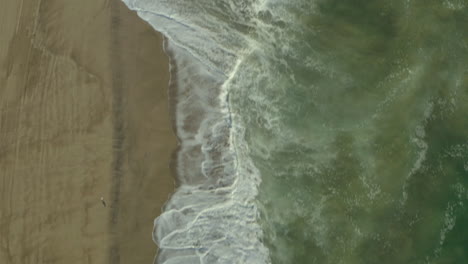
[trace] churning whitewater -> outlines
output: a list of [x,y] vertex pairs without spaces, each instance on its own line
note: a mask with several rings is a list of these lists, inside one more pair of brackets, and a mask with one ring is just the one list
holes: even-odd
[[[231,4],[208,1],[125,1],[130,8],[137,11],[140,16],[167,37],[166,50],[170,53],[173,67],[171,84],[176,87],[176,119],[177,135],[180,140],[180,149],[177,156],[177,173],[180,186],[165,206],[163,214],[155,220],[154,238],[160,248],[157,263],[268,263],[268,251],[261,242],[262,231],[258,221],[259,214],[255,199],[261,176],[249,157],[250,150],[244,141],[245,130],[230,110],[229,97],[231,82],[243,60],[243,52],[249,52],[251,41],[248,37],[248,28],[261,6],[261,2]],[[233,25],[240,28],[238,32],[232,29]]]
[[468,5],[467,0],[350,0],[123,0],[126,4],[167,38],[166,51],[171,56],[171,91],[175,104],[176,133],[180,140],[180,148],[177,154],[177,175],[180,186],[167,203],[162,214],[155,220],[154,239],[160,249],[156,261],[161,264],[194,263],[352,264],[399,263],[423,264],[468,263]]

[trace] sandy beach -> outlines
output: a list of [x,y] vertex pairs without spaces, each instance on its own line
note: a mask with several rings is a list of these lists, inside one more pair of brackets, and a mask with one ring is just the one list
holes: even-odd
[[[172,130],[167,98],[168,60],[162,49],[162,37],[118,0],[43,1],[1,0],[0,13],[0,263],[10,264],[71,263],[152,263],[157,248],[151,237],[154,219],[172,191],[174,182],[169,165],[176,143]],[[100,203],[101,196],[106,202],[107,208]]]

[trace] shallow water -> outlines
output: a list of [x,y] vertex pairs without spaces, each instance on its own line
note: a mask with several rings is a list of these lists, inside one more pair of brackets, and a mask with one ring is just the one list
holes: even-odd
[[178,159],[178,171],[182,186],[170,200],[162,216],[156,220],[155,239],[161,247],[159,263],[360,263],[468,263],[468,52],[468,2],[460,0],[444,1],[366,1],[362,0],[282,1],[163,1],[127,0],[127,4],[168,37],[168,48],[178,73],[172,77],[177,81],[177,127],[182,146]]

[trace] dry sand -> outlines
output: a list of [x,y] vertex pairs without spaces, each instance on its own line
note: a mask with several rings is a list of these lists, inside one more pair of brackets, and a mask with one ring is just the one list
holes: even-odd
[[[160,213],[161,207],[173,189],[173,181],[168,164],[176,143],[171,127],[167,103],[168,61],[162,50],[162,38],[118,0],[0,0],[0,264],[107,263],[152,263],[156,249],[151,237],[153,218]],[[107,208],[100,204],[101,195],[107,200]]]

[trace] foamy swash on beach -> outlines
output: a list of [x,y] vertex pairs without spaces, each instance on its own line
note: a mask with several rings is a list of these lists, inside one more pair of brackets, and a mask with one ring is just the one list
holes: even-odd
[[177,175],[180,186],[167,203],[162,214],[155,220],[154,239],[160,248],[156,262],[163,264],[189,263],[362,264],[389,263],[468,263],[466,245],[468,214],[468,117],[468,19],[467,0],[435,1],[418,0],[383,1],[293,0],[123,0],[126,4],[167,38],[166,51],[171,57],[171,86],[175,104],[176,133],[180,140],[180,149],[177,154]]
[[[154,238],[160,248],[157,263],[268,263],[267,249],[260,242],[262,231],[257,221],[258,210],[254,201],[260,177],[248,156],[249,151],[243,140],[244,130],[230,111],[229,106],[229,98],[230,82],[236,73],[236,66],[241,63],[243,49],[249,49],[248,39],[243,33],[231,30],[232,24],[238,23],[240,27],[246,27],[256,10],[253,4],[246,4],[218,7],[211,1],[125,1],[127,5],[167,37],[166,49],[171,55],[172,67],[176,67],[176,73],[172,75],[171,86],[176,86],[176,131],[180,141],[180,149],[177,155],[177,174],[181,187],[174,193],[164,209],[164,213],[155,220],[155,229]],[[226,21],[220,20],[219,16],[231,15]]]

